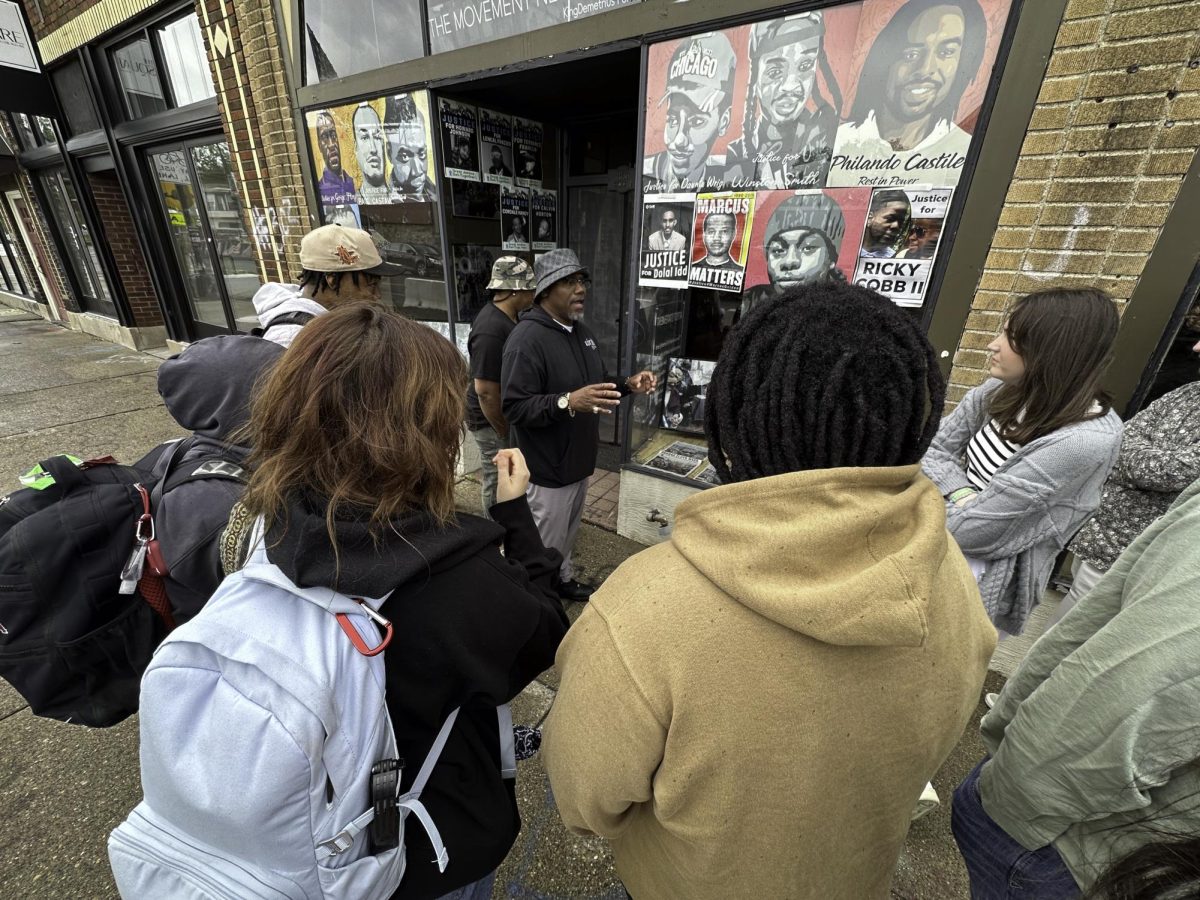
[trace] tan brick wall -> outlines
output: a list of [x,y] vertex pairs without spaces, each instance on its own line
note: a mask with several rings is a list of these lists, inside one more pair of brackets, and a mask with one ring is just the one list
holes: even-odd
[[[1067,7],[1009,191],[954,362],[948,399],[953,403],[986,378],[986,346],[1001,326],[1006,307],[1024,292],[1057,285],[1100,285],[1124,303],[1131,296],[1200,142],[1200,0],[1071,0]],[[1004,123],[992,120],[991,128],[1004,128]]]
[[255,241],[262,279],[289,282],[299,273],[299,238],[312,226],[303,186],[300,159],[282,55],[282,35],[277,29],[271,4],[256,0],[196,0],[208,47],[224,126],[234,160],[234,176],[240,186],[247,226]]

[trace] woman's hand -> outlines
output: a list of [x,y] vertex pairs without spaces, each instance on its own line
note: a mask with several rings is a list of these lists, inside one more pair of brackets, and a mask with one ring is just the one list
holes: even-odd
[[497,468],[498,479],[496,495],[498,503],[505,502],[525,495],[530,479],[530,473],[523,455],[519,449],[501,449],[492,460]]

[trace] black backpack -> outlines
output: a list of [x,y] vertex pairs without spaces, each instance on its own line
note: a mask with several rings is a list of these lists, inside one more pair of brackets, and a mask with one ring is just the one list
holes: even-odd
[[[61,455],[40,463],[55,482],[44,489],[23,488],[0,500],[0,674],[26,699],[35,715],[98,727],[116,724],[137,710],[140,678],[160,640],[174,627],[161,576],[166,574],[154,532],[153,513],[164,492],[213,460],[201,459],[173,468],[192,442],[186,439],[158,448],[134,466],[119,465],[110,456],[78,465]],[[207,465],[219,471],[201,477],[244,478],[240,467]]]

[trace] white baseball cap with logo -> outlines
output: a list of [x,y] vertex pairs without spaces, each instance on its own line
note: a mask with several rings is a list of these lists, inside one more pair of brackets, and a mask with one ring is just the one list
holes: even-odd
[[333,224],[314,229],[301,239],[300,260],[304,270],[321,273],[358,272],[384,277],[403,274],[404,270],[401,266],[383,261],[378,248],[369,233],[360,229]]

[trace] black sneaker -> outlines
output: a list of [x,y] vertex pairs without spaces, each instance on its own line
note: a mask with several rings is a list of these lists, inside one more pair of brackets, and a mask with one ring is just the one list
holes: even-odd
[[594,591],[592,587],[572,579],[565,582],[560,582],[557,588],[557,592],[560,598],[567,601],[587,602]]

